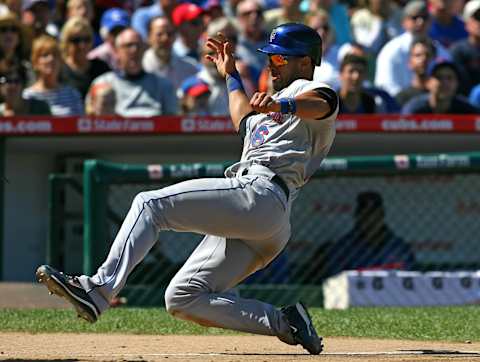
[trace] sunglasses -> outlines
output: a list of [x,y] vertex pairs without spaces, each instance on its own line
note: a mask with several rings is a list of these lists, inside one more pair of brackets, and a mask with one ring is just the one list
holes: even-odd
[[6,77],[2,76],[1,78],[0,76],[0,84],[19,84],[21,83],[21,79],[18,77]]
[[0,29],[0,33],[14,32],[18,32],[18,27],[11,25],[13,26],[1,26]]
[[287,56],[279,54],[275,54],[273,55],[269,55],[269,60],[270,64],[272,64],[277,67],[280,67],[285,65],[288,64],[288,60],[289,58]]
[[88,43],[92,42],[92,38],[89,36],[78,36],[76,37],[72,37],[68,40],[73,44]]
[[255,14],[257,16],[261,16],[263,12],[260,10],[250,10],[252,11],[248,11],[241,13],[237,14],[241,17],[247,17],[253,14]]
[[427,14],[421,14],[417,15],[414,15],[410,16],[410,20],[411,19],[415,21],[419,19],[421,19],[425,21],[429,19],[429,15]]
[[119,44],[119,47],[125,49],[141,49],[143,46],[144,45],[140,42],[129,42],[125,43]]

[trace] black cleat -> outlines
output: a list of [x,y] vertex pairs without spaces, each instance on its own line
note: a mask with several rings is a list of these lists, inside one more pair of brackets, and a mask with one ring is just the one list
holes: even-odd
[[294,305],[285,307],[281,309],[291,329],[295,342],[301,345],[311,354],[315,355],[320,354],[323,349],[322,338],[318,336],[313,324],[310,316],[306,308],[301,301]]
[[96,322],[100,313],[100,312],[93,301],[88,295],[86,291],[82,288],[76,277],[69,276],[58,271],[47,265],[41,265],[36,272],[36,277],[39,282],[45,284],[51,294],[54,294],[64,298],[74,306],[79,317],[84,319],[91,323]]

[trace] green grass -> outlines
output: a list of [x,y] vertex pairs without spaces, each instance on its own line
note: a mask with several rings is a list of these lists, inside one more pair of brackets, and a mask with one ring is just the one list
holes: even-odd
[[[328,311],[321,309],[310,309],[315,324],[320,333],[325,336],[340,336],[404,339],[457,341],[473,340],[480,340],[480,309],[475,306],[462,307],[402,308],[356,308],[344,311]],[[0,331],[18,331],[36,333],[69,332],[74,333],[116,333],[139,334],[201,334],[216,335],[235,334],[235,332],[212,328],[208,329],[186,322],[177,320],[168,315],[163,308],[119,308],[110,310],[96,323],[92,325],[77,319],[73,310],[26,310],[0,309]]]

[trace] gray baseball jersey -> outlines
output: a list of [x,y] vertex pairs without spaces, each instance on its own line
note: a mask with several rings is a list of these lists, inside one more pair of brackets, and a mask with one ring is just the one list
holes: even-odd
[[[243,151],[241,160],[226,170],[226,176],[231,176],[235,174],[241,169],[247,168],[252,164],[258,164],[266,166],[283,179],[293,192],[303,186],[306,182],[319,167],[332,145],[335,135],[335,121],[338,109],[329,116],[321,121],[313,120],[306,122],[295,115],[267,114],[258,114],[248,117],[246,125],[246,132],[249,136],[244,139]],[[273,99],[289,97],[294,97],[305,92],[319,88],[330,88],[328,85],[313,81],[298,79],[282,90],[273,95]]]
[[[326,119],[307,122],[294,115],[264,114],[251,115],[244,122],[246,132],[242,160],[227,170],[226,178],[198,179],[182,182],[159,190],[143,192],[137,195],[113,243],[108,257],[93,277],[82,275],[79,280],[101,312],[107,309],[109,300],[120,292],[133,268],[141,261],[156,242],[159,232],[163,230],[187,231],[205,234],[204,238],[172,280],[165,293],[166,308],[172,315],[206,325],[265,335],[272,335],[289,344],[295,344],[290,328],[282,313],[272,305],[255,300],[242,298],[230,290],[255,271],[264,267],[282,251],[290,237],[290,213],[292,196],[306,181],[318,167],[330,148],[335,134],[334,121],[338,111],[338,107]],[[313,81],[297,80],[273,97],[291,97],[325,85]],[[278,175],[288,187],[287,191],[278,181]]]

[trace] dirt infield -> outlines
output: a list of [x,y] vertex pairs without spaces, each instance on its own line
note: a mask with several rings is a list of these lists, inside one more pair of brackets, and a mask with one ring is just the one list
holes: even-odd
[[427,361],[431,362],[446,361],[480,361],[480,342],[472,343],[453,343],[383,340],[375,340],[344,338],[327,338],[325,352],[318,356],[307,355],[301,348],[286,345],[272,337],[254,336],[161,336],[81,334],[44,334],[0,333],[0,360],[10,360],[25,361],[34,360],[63,361],[200,361],[227,362],[311,361],[334,362],[347,361],[404,361]]

